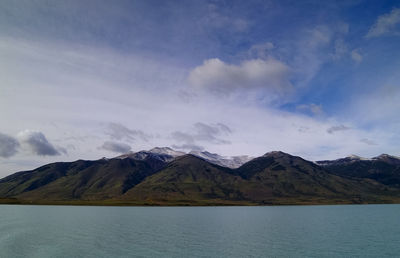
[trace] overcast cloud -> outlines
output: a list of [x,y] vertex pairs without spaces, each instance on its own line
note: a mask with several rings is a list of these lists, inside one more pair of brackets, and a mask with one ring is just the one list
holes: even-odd
[[126,153],[130,151],[131,149],[131,147],[127,144],[119,142],[107,141],[106,142],[105,141],[101,147],[100,145],[100,149],[102,149],[113,152],[120,153]]
[[[45,0],[29,1],[7,1],[0,1],[0,131],[6,134],[0,134],[0,176],[52,162],[82,159],[95,159],[120,153],[150,149],[157,146],[172,146],[186,150],[205,150],[225,156],[244,155],[258,156],[273,150],[280,150],[312,160],[340,158],[350,154],[371,157],[384,153],[400,156],[400,119],[398,114],[400,93],[399,7],[391,2],[368,1],[334,1],[330,2],[312,1],[187,1],[183,4],[171,1],[156,4],[152,1],[95,1],[54,1],[50,6]],[[24,131],[27,127],[35,130]]]
[[322,115],[323,113],[323,109],[321,105],[317,105],[317,104],[312,103],[310,104],[303,104],[299,105],[296,107],[298,110],[308,112],[314,115]]
[[19,144],[19,143],[15,138],[2,133],[0,133],[0,157],[7,158],[12,156],[16,154],[18,150]]
[[327,132],[330,134],[332,134],[336,132],[349,130],[352,128],[342,125],[336,125],[338,126],[333,126],[327,129]]
[[200,122],[198,122],[193,125],[193,129],[189,132],[176,131],[171,134],[172,138],[177,142],[184,143],[180,145],[174,144],[175,148],[190,150],[203,150],[204,148],[196,143],[203,142],[214,144],[230,144],[231,142],[223,138],[233,132],[227,125],[221,123],[211,124],[207,124]]
[[121,140],[130,141],[128,142],[134,141],[138,138],[142,140],[147,141],[151,136],[147,134],[140,130],[134,130],[130,129],[123,125],[118,123],[109,123],[106,130],[106,134],[110,136],[111,139],[117,140]]

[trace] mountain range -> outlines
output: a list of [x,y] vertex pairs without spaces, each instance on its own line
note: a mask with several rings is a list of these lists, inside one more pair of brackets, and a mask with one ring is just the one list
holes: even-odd
[[211,163],[222,166],[232,168],[237,168],[254,158],[250,156],[245,155],[239,156],[233,156],[227,157],[219,155],[215,153],[211,153],[207,151],[192,151],[188,153],[183,152],[174,150],[168,147],[157,147],[150,150],[146,151],[133,152],[121,155],[116,158],[127,158],[127,157],[139,160],[143,160],[145,158],[149,156],[153,156],[167,162],[172,160],[177,157],[182,156],[186,154],[190,154],[196,156],[205,160]]
[[269,152],[259,157],[240,156],[226,157],[204,151],[185,153],[165,147],[129,153],[110,159],[104,158],[92,161],[82,160],[71,162],[60,162],[48,164],[33,170],[18,172],[0,180],[0,203],[7,203],[115,205],[268,205],[291,204],[328,204],[351,203],[400,203],[400,158],[384,154],[371,159],[352,156],[337,160],[312,162],[280,151]]

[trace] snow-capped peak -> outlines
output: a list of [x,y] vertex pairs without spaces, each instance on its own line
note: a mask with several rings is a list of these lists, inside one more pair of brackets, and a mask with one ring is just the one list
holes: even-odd
[[219,155],[215,153],[211,153],[207,151],[199,152],[201,151],[191,151],[189,154],[202,158],[214,164],[226,167],[235,168],[239,167],[245,163],[254,158],[246,155],[236,156],[232,156],[228,157]]
[[224,157],[219,155],[215,153],[211,153],[207,151],[190,151],[189,154],[206,159],[223,159]]
[[162,154],[169,155],[173,157],[176,157],[181,156],[187,154],[184,152],[172,150],[174,149],[167,147],[155,147],[148,151],[148,152],[156,154]]
[[368,160],[370,159],[366,158],[356,155],[352,154],[348,156],[347,155],[346,159],[355,160]]
[[164,162],[168,162],[179,156],[185,155],[186,153],[184,152],[176,151],[168,147],[156,147],[152,149],[147,151],[148,150],[144,150],[137,152],[130,152],[126,154],[121,155],[115,158],[123,159],[128,158],[129,158],[137,160],[144,160],[150,157],[155,158]]
[[[121,155],[115,158],[121,159],[128,158],[139,160],[144,160],[150,157],[155,158],[161,160],[165,162],[169,162],[173,160],[177,157],[187,154],[187,153],[180,151],[173,150],[172,148],[166,147],[156,147],[149,150],[145,150],[137,152],[131,152]],[[228,157],[206,151],[192,151],[188,153],[190,154],[199,157],[211,163],[225,167],[236,168],[253,159],[254,158],[246,155],[238,156],[232,156]]]
[[325,166],[328,165],[337,165],[353,163],[353,162],[369,160],[369,159],[361,157],[353,154],[348,156],[347,157],[334,160],[324,160],[313,162],[319,165]]
[[400,165],[400,157],[386,154],[382,154],[376,157],[372,158],[372,160],[379,161],[387,162],[391,164]]
[[382,154],[378,156],[373,158],[374,159],[383,159],[387,158],[398,159],[400,160],[400,157],[395,156],[387,154]]
[[328,160],[316,161],[315,163],[319,165],[338,165],[354,163],[356,162],[363,161],[371,162],[382,161],[394,164],[399,164],[400,166],[400,157],[398,157],[386,154],[382,154],[378,156],[371,158],[366,158],[355,155],[350,155],[344,158],[342,158],[334,160]]

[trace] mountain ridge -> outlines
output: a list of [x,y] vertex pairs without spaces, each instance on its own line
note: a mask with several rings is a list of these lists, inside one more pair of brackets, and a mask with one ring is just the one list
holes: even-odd
[[[169,148],[156,148],[151,150],[125,154],[111,159],[102,159],[91,161],[79,160],[72,162],[63,162],[51,163],[29,171],[17,172],[0,180],[0,202],[35,203],[97,204],[102,205],[260,205],[287,204],[324,204],[347,203],[400,203],[400,168],[390,155],[370,160],[355,159],[346,163],[340,162],[320,165],[311,161],[279,151],[268,152],[261,156],[250,160],[235,168],[223,166],[214,161],[223,156],[206,152],[201,154],[177,152]],[[348,169],[349,164],[361,166],[358,175]],[[365,169],[365,166],[372,166],[373,171]],[[382,173],[377,172],[380,168],[385,169]]]
[[168,162],[173,160],[174,158],[188,154],[203,158],[210,162],[215,164],[232,168],[236,168],[240,166],[246,162],[254,158],[250,156],[246,155],[234,156],[222,156],[215,153],[211,153],[207,151],[191,151],[187,153],[185,152],[173,150],[172,148],[168,147],[156,147],[149,150],[144,150],[136,152],[131,152],[115,157],[118,158],[131,158],[135,159],[142,160],[149,156],[153,156],[157,157],[161,160]]

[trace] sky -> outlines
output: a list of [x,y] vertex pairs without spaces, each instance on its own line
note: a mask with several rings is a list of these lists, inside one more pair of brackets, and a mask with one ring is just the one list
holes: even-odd
[[28,170],[51,162],[114,157],[123,153],[167,146],[183,151],[204,150],[226,156],[237,155],[259,156],[270,151],[279,150],[311,160],[335,159],[353,154],[370,158],[385,153],[400,156],[400,1],[339,1],[252,1],[152,1],[112,1],[90,0],[85,1],[3,0],[0,4],[0,177],[22,170]]

